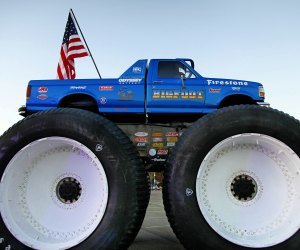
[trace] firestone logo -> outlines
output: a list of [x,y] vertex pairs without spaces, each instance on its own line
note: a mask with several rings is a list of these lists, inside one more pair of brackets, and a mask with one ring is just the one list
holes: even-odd
[[208,85],[227,85],[242,86],[248,86],[248,82],[242,81],[238,81],[224,80],[226,81],[220,80],[207,80]]

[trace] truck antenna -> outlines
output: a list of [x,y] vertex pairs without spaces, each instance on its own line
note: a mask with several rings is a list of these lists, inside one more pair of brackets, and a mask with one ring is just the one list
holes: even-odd
[[88,51],[90,55],[95,67],[100,79],[102,79],[102,78],[96,64],[92,55],[92,53],[91,53],[86,41],[79,25],[76,18],[74,13],[72,9],[70,9],[70,11],[71,15],[76,23],[77,27],[78,27],[80,32],[85,44]]

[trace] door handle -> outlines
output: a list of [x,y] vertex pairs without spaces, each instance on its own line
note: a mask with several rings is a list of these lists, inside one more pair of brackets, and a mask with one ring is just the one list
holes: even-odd
[[156,80],[152,82],[155,83],[159,83],[157,84],[162,83],[164,82],[161,80]]

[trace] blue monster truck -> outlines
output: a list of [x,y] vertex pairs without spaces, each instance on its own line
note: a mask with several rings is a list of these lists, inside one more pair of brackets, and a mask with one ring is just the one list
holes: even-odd
[[68,107],[84,109],[99,113],[116,123],[121,127],[135,144],[148,170],[163,170],[167,157],[172,150],[183,130],[203,115],[224,107],[241,104],[253,104],[266,105],[264,101],[265,95],[263,86],[259,83],[241,80],[210,78],[202,77],[194,68],[194,62],[190,59],[152,59],[147,68],[147,60],[140,60],[135,63],[117,79],[88,79],[62,81],[56,80],[46,80],[30,81],[28,86],[26,107],[20,108],[20,113],[25,116],[37,112],[62,107]]
[[241,80],[205,78],[195,71],[192,59],[154,60],[147,64],[147,60],[139,60],[117,79],[46,80],[30,81],[27,90],[27,103],[19,111],[25,118],[13,126],[0,137],[0,170],[1,174],[0,193],[0,247],[4,249],[128,249],[141,227],[149,200],[149,184],[146,171],[164,170],[163,193],[164,207],[172,228],[181,243],[188,249],[234,250],[259,249],[266,248],[272,250],[300,250],[300,142],[300,122],[284,113],[265,107],[263,86],[259,83]]
[[186,121],[186,117],[193,116],[199,118],[201,114],[209,113],[220,108],[240,104],[263,104],[265,95],[263,86],[259,83],[241,80],[210,78],[202,77],[194,68],[194,62],[190,59],[175,59],[171,60],[163,59],[152,59],[147,68],[147,60],[140,60],[135,63],[117,79],[93,79],[67,80],[63,81],[55,80],[39,80],[30,81],[28,86],[26,107],[20,110],[22,115],[28,114],[60,107],[71,107],[82,108],[97,112],[106,116],[113,117],[121,119],[126,117],[125,122],[133,120],[139,116],[145,121],[158,115],[162,116],[168,120],[179,119]]

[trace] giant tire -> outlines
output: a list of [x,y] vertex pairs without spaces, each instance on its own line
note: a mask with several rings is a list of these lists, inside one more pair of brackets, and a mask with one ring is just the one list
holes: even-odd
[[178,238],[187,249],[223,250],[237,250],[253,248],[258,248],[277,250],[295,250],[300,249],[300,146],[300,122],[293,118],[279,111],[252,105],[242,105],[222,109],[204,117],[191,126],[183,135],[169,159],[165,172],[163,194],[165,210],[172,228]]
[[34,114],[19,122],[0,137],[0,174],[1,178],[0,191],[0,249],[7,249],[78,249],[127,249],[134,239],[138,232],[142,223],[149,200],[149,187],[146,173],[133,145],[127,137],[117,126],[100,116],[90,112],[76,109],[58,109]]

